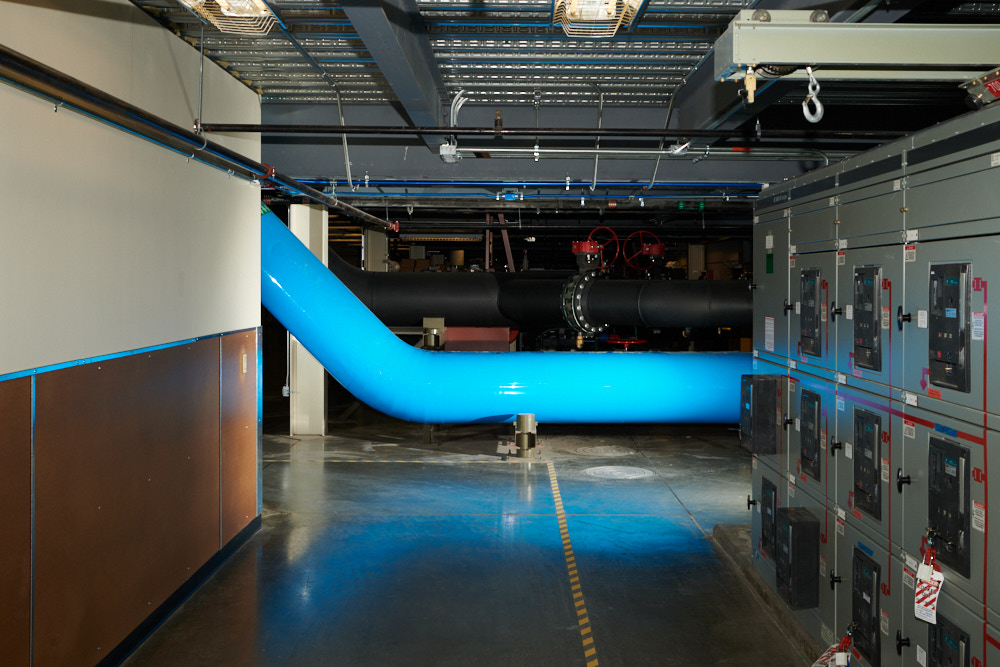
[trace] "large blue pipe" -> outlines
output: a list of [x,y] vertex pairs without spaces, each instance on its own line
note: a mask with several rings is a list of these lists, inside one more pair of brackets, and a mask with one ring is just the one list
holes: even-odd
[[272,213],[262,206],[261,230],[262,303],[348,391],[369,405],[391,416],[418,423],[510,422],[519,413],[533,413],[540,423],[735,423],[739,421],[740,376],[752,372],[750,355],[739,353],[604,352],[600,353],[550,352],[501,353],[483,352],[433,352],[408,346],[386,328]]

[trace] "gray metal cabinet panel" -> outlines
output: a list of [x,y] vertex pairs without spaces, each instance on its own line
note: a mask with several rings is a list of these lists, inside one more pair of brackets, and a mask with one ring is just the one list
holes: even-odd
[[[789,427],[788,448],[788,462],[789,482],[795,486],[797,493],[803,492],[820,501],[824,508],[832,507],[836,483],[836,473],[828,445],[831,438],[836,438],[837,419],[836,414],[836,387],[824,379],[799,371],[791,371],[789,385],[789,415],[794,423]],[[825,534],[821,524],[821,534]]]
[[789,313],[789,356],[799,364],[818,369],[812,372],[832,372],[836,365],[836,352],[837,338],[836,323],[829,322],[829,302],[838,300],[837,289],[837,253],[831,252],[797,254],[790,258],[790,291],[793,308]]
[[[837,567],[836,575],[842,580],[836,586],[837,628],[841,635],[854,618],[852,601],[853,567],[856,550],[868,557],[878,569],[876,587],[865,592],[873,598],[876,590],[878,613],[877,619],[878,667],[894,667],[901,664],[901,658],[897,655],[895,647],[895,631],[901,628],[903,614],[902,603],[902,584],[892,578],[896,576],[894,567],[896,560],[885,547],[875,543],[849,520],[839,521],[836,535]],[[864,665],[870,667],[876,662],[863,657],[856,648],[852,648],[851,665]]]
[[890,233],[897,234],[896,239],[901,241],[901,233],[904,227],[904,195],[900,178],[887,182],[883,182],[863,188],[846,192],[840,195],[838,233],[840,239],[849,239],[849,246],[858,243],[850,240],[871,235]]
[[1000,160],[989,155],[980,155],[971,159],[911,175],[906,178],[906,209],[905,222],[908,229],[981,220],[996,220],[996,232],[1000,232]]
[[[892,386],[902,384],[903,352],[903,337],[896,329],[895,310],[902,301],[904,292],[903,269],[903,245],[849,248],[839,252],[838,261],[844,261],[838,268],[838,300],[831,307],[831,316],[837,308],[842,311],[837,317],[837,357],[835,369],[841,376],[844,383],[879,395],[891,396]],[[873,276],[876,284],[867,285],[865,281]],[[873,343],[877,346],[875,353],[871,352]]]
[[[951,647],[951,654],[968,656],[968,662],[956,664],[984,665],[984,626],[980,610],[978,614],[970,608],[974,601],[958,592],[949,592],[947,581],[938,600],[937,611],[941,621],[935,626],[916,618],[913,612],[913,603],[916,571],[912,561],[909,565],[896,558],[896,571],[893,575],[893,583],[902,582],[902,621],[900,631],[902,658],[904,667],[924,667],[942,663],[932,661],[931,654],[932,646],[936,645],[939,650],[943,638],[946,656]],[[895,634],[889,638],[895,644]],[[908,645],[903,645],[906,640],[910,641]]]
[[775,413],[774,417],[775,431],[777,435],[776,450],[774,454],[758,454],[755,458],[784,477],[788,469],[789,462],[788,443],[789,431],[784,422],[788,416],[789,408],[789,395],[786,368],[762,359],[754,359],[753,364],[753,371],[755,375],[773,375],[782,376],[775,404]]
[[898,498],[893,495],[892,474],[902,453],[898,433],[892,429],[891,415],[895,404],[888,399],[840,385],[837,391],[837,437],[841,446],[832,452],[836,468],[836,490],[835,503],[863,533],[888,550],[892,535],[898,532]]
[[[898,523],[901,528],[894,540],[906,554],[919,558],[926,544],[928,526],[938,522],[929,508],[932,489],[940,487],[943,470],[932,475],[931,446],[940,454],[942,444],[966,454],[959,458],[948,451],[949,480],[955,480],[956,493],[961,493],[964,517],[953,517],[953,521],[966,523],[964,543],[954,550],[967,554],[968,570],[964,575],[956,571],[957,565],[949,565],[944,555],[939,559],[945,574],[946,588],[962,591],[974,598],[982,596],[987,575],[985,558],[986,550],[986,454],[988,443],[996,447],[997,433],[938,414],[910,406],[901,406],[901,412],[893,418],[893,432],[900,434],[902,454],[891,471],[891,488],[901,510]],[[899,476],[909,477],[910,483],[898,485]]]
[[[911,319],[902,326],[904,345],[903,387],[920,406],[952,415],[973,423],[983,423],[982,411],[1000,412],[1000,388],[996,363],[991,369],[987,364],[987,352],[991,360],[1000,358],[1000,335],[989,335],[986,317],[989,284],[1000,284],[1000,236],[960,239],[915,244],[904,260],[905,293],[901,311],[896,312]],[[962,304],[947,304],[935,295],[936,305],[931,303],[931,285],[940,284],[943,266],[969,264],[968,284],[959,285],[965,296],[964,313]],[[953,373],[957,384],[960,374],[967,374],[967,391],[941,384],[936,366],[944,362],[948,353],[954,356],[955,367],[946,367],[946,372]],[[965,320],[963,336],[937,330],[941,317],[934,313],[943,309],[948,319]],[[942,350],[941,335],[950,336],[964,352]],[[932,339],[936,350],[931,350]]]
[[755,349],[783,357],[788,355],[788,314],[784,307],[789,299],[788,283],[789,267],[787,220],[783,218],[777,221],[756,224],[754,228],[754,286],[753,341]]

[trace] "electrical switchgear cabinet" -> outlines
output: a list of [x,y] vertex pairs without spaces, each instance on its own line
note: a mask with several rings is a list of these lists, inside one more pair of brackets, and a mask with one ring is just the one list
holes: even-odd
[[[773,540],[773,522],[777,508],[785,504],[779,488],[773,481],[780,479],[777,473],[754,458],[752,470],[751,510],[751,543],[753,551],[752,563],[754,571],[771,590],[776,590],[775,566],[773,556],[773,547],[764,546],[764,532]],[[766,522],[771,524],[765,528]]]
[[916,562],[911,562],[912,567],[894,558],[892,575],[893,585],[902,580],[902,622],[898,636],[894,627],[887,641],[899,647],[902,663],[905,667],[928,667],[932,665],[956,667],[989,664],[984,662],[984,627],[981,604],[976,612],[976,600],[950,588],[946,582],[937,601],[937,625],[928,623],[916,617],[913,612],[915,588]]
[[753,342],[755,350],[763,357],[785,358],[789,351],[789,321],[787,305],[789,301],[789,264],[787,218],[782,218],[776,221],[754,225],[753,330]]
[[896,496],[890,492],[891,475],[901,451],[898,441],[900,435],[892,431],[892,412],[902,407],[900,403],[841,385],[837,388],[837,441],[831,444],[831,461],[836,467],[836,489],[835,506],[844,510],[854,524],[873,541],[884,548],[888,548],[893,536],[890,532],[899,533],[898,509],[894,515]]
[[819,555],[820,537],[819,522],[809,510],[799,507],[780,507],[776,514],[776,573],[778,593],[792,609],[801,609],[812,608],[818,606],[819,590]]
[[838,379],[845,384],[884,396],[892,396],[891,387],[901,385],[903,373],[903,335],[896,329],[895,309],[902,301],[904,288],[903,275],[903,248],[897,244],[892,246],[850,247],[842,252],[843,263],[838,274],[840,300],[830,312],[835,317],[838,335],[836,368]]
[[881,566],[859,548],[855,547],[853,551],[851,582],[851,597],[852,621],[858,626],[853,638],[855,647],[873,667],[881,667],[881,644],[880,621],[881,616],[880,601]]
[[757,429],[752,441],[755,448],[752,452],[761,462],[784,475],[788,467],[788,442],[789,432],[787,428],[789,385],[786,368],[756,358],[752,365],[756,375],[752,387],[752,395],[763,399],[758,403],[751,401],[751,411],[756,413],[751,427]]
[[853,466],[854,474],[853,492],[854,496],[854,507],[866,513],[879,522],[882,518],[882,505],[881,501],[882,491],[881,467],[882,455],[882,415],[856,406],[854,412]]
[[775,557],[775,544],[776,522],[778,506],[778,489],[776,484],[766,477],[762,477],[760,496],[758,500],[760,504],[761,525],[759,551],[773,561]]
[[928,624],[927,659],[927,667],[970,667],[970,662],[972,647],[969,633],[945,617],[943,613],[938,613],[935,624]]
[[[987,557],[1000,554],[1000,530],[988,531],[990,510],[1000,514],[1000,488],[989,505],[987,460],[1000,458],[1000,337],[988,321],[988,286],[1000,284],[1000,212],[1000,105],[994,105],[762,191],[755,217],[755,354],[789,377],[782,416],[777,417],[778,453],[760,458],[783,508],[805,507],[820,519],[819,572],[829,572],[831,584],[821,586],[812,634],[823,641],[841,635],[854,616],[866,626],[851,665],[1000,665],[1000,568],[989,568]],[[914,573],[931,531],[946,583],[938,608],[944,622],[933,628],[913,617]],[[772,568],[769,585],[776,587],[779,576]]]
[[919,559],[926,547],[929,527],[937,534],[935,547],[948,590],[959,590],[974,599],[982,600],[984,590],[991,592],[985,602],[992,605],[1000,604],[1000,568],[989,566],[1000,548],[992,530],[988,531],[989,501],[995,502],[989,495],[990,478],[986,466],[988,452],[1000,456],[1000,433],[926,410],[902,405],[899,414],[893,416],[893,431],[901,434],[903,456],[892,472],[892,494],[898,500],[901,516],[893,524],[894,540],[903,552]]
[[825,447],[820,446],[824,439],[822,408],[822,401],[819,393],[802,388],[800,395],[800,459],[802,472],[817,481],[821,480]]
[[881,278],[881,266],[861,266],[854,268],[853,285],[853,330],[852,343],[855,367],[877,372],[882,372],[882,333]]
[[1000,409],[1000,386],[996,364],[987,364],[1000,356],[1000,336],[994,335],[987,341],[988,286],[1000,283],[1000,235],[986,237],[920,242],[907,251],[904,263],[905,296],[895,315],[897,331],[901,330],[905,340],[902,388],[910,394],[918,406],[974,423],[983,423],[983,411],[997,414]]
[[822,321],[826,321],[823,315],[826,293],[821,287],[823,283],[823,277],[819,268],[801,269],[799,282],[800,286],[800,350],[802,354],[814,357],[821,357],[823,352]]
[[963,577],[969,577],[970,563],[970,524],[971,508],[970,504],[971,482],[970,476],[971,454],[968,448],[941,438],[929,437],[928,487],[928,501],[929,531],[932,535],[938,561],[948,565]]
[[[788,468],[798,492],[808,493],[824,507],[833,503],[835,492],[835,482],[828,444],[836,436],[835,386],[814,375],[797,370],[790,371],[789,386],[789,413],[793,423],[789,425],[788,434],[789,463]],[[790,500],[789,505],[798,504]]]
[[753,454],[760,456],[779,454],[782,437],[780,433],[783,410],[783,390],[787,378],[782,375],[753,375],[741,377],[741,400],[740,439],[742,446]]
[[[836,530],[837,556],[836,576],[840,582],[834,584],[837,598],[837,631],[841,636],[852,620],[862,627],[855,635],[855,648],[859,650],[851,660],[851,664],[886,667],[899,663],[894,640],[896,631],[901,629],[906,614],[913,615],[913,598],[911,592],[906,609],[906,596],[897,571],[892,570],[899,561],[886,549],[876,544],[858,530],[848,517],[843,524],[839,523]],[[859,647],[857,637],[859,632],[863,637]]]
[[968,361],[971,322],[970,299],[972,291],[971,276],[971,266],[967,263],[955,264],[934,264],[930,265],[928,323],[929,359],[929,380],[932,385],[950,388],[967,394],[970,390],[970,367]]
[[998,217],[995,195],[997,186],[996,161],[995,155],[1000,152],[1000,108],[987,108],[983,111],[958,118],[914,135],[912,149],[907,151],[906,224],[908,229],[913,229],[986,220]]
[[837,340],[836,323],[829,318],[829,305],[837,300],[837,252],[794,253],[789,259],[790,265],[792,301],[789,314],[791,338],[791,357],[800,365],[804,364],[809,368],[802,368],[819,375],[829,375],[836,366]]

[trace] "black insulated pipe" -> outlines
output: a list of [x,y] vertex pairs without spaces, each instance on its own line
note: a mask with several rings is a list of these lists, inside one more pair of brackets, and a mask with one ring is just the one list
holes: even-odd
[[590,319],[595,323],[655,327],[749,327],[752,323],[752,297],[749,281],[706,281],[672,280],[635,281],[597,280],[590,289],[587,307]]
[[[564,286],[573,274],[564,272],[492,273],[388,273],[364,271],[350,265],[336,254],[330,253],[329,268],[387,326],[419,326],[423,317],[442,317],[451,326],[549,327],[566,326],[561,307]],[[599,324],[657,327],[745,327],[751,325],[752,298],[748,283],[740,281],[647,281],[601,279],[585,292],[587,319]]]

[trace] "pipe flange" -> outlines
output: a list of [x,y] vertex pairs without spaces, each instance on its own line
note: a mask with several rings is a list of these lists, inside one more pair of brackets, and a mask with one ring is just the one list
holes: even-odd
[[564,318],[573,329],[579,332],[592,335],[603,332],[609,324],[596,324],[588,321],[588,293],[601,274],[599,270],[590,270],[581,273],[570,279],[563,287],[561,306]]

